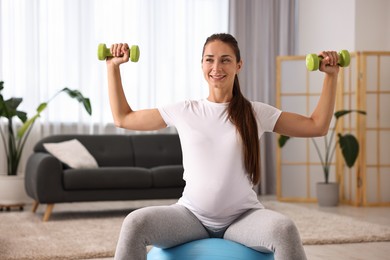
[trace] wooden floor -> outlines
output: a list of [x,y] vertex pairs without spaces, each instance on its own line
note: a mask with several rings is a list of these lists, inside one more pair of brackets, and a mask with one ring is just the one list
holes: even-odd
[[[341,260],[364,260],[368,259],[373,260],[390,260],[390,242],[380,242],[376,243],[341,244],[325,245],[312,245],[304,247],[309,260],[326,260],[330,259]],[[348,216],[369,222],[390,226],[390,207],[355,207],[343,205],[336,207],[326,208],[318,207],[317,204],[307,203],[301,203],[298,205],[302,205],[308,208],[321,211]],[[269,200],[275,199],[272,197],[264,197],[259,200]],[[114,258],[101,258],[93,260],[110,260]],[[73,204],[73,210],[77,210],[77,203]],[[109,202],[106,207],[110,208]],[[81,207],[85,207],[85,203],[81,206]]]

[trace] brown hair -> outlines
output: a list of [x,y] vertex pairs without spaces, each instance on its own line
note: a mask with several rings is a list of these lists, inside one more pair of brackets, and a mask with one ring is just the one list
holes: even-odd
[[[260,179],[260,152],[257,123],[251,103],[245,98],[241,92],[238,76],[235,75],[233,90],[233,97],[229,104],[228,109],[229,119],[236,127],[241,137],[243,144],[243,151],[245,167],[253,184],[257,184]],[[215,41],[221,41],[229,45],[233,50],[235,54],[237,63],[241,60],[240,52],[237,41],[232,35],[224,33],[214,34],[208,37],[203,47],[202,57],[203,57],[205,48],[208,43]]]

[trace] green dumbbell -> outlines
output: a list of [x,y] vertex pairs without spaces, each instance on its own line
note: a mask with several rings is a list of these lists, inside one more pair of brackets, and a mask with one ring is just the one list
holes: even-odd
[[[104,60],[108,57],[112,57],[113,56],[110,51],[110,49],[105,46],[107,45],[102,43],[98,45],[98,49],[97,53],[99,61],[100,60]],[[138,62],[140,54],[140,51],[138,46],[133,44],[129,50],[130,54],[130,60],[133,62]]]
[[[308,54],[306,57],[306,66],[309,71],[314,71],[319,69],[321,60],[324,58],[315,54]],[[350,55],[348,51],[346,50],[341,50],[338,54],[339,56],[338,65],[342,67],[346,67],[349,66],[350,62]]]

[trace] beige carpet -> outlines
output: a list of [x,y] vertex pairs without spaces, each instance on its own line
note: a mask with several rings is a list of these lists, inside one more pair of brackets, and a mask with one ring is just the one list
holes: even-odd
[[[124,210],[122,201],[121,208],[109,206],[107,210],[103,210],[98,204],[88,208],[89,204],[85,204],[88,209],[80,211],[80,205],[75,209],[64,211],[61,205],[56,205],[51,221],[45,223],[41,221],[42,214],[34,214],[28,211],[20,212],[0,212],[0,259],[4,260],[11,259],[83,259],[113,256],[118,235],[123,217],[133,208],[142,206],[142,202],[129,202],[129,206]],[[352,218],[318,211],[291,204],[272,201],[263,202],[269,208],[280,212],[291,217],[297,223],[304,245],[382,241],[390,241],[390,227],[356,220]],[[148,203],[155,205],[171,203],[171,200]]]

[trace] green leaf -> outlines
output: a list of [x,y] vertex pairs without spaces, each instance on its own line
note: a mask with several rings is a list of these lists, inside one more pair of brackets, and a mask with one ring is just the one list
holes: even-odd
[[11,98],[5,101],[2,98],[1,101],[1,105],[0,116],[5,117],[9,119],[15,116],[17,111],[17,108],[23,100],[22,98]]
[[25,122],[19,129],[17,133],[17,137],[20,139],[22,138],[28,129],[32,126],[35,121],[35,120],[41,115],[37,114],[36,115]]
[[340,147],[342,151],[342,154],[347,165],[350,169],[353,166],[358,156],[359,152],[359,144],[356,138],[351,134],[346,134],[344,135],[338,134]]
[[21,98],[11,98],[5,101],[5,102],[7,106],[10,110],[16,110],[18,106],[22,103],[23,99]]
[[281,135],[278,140],[278,143],[280,148],[284,147],[284,146],[286,143],[290,138],[291,137],[287,136]]
[[45,110],[48,104],[45,102],[42,103],[38,106],[36,110],[39,115],[43,110]]
[[334,115],[336,118],[337,119],[341,117],[350,113],[355,112],[357,113],[366,115],[366,112],[361,110],[339,110],[341,111],[336,111],[334,114]]
[[4,100],[2,95],[0,95],[0,117],[5,116],[6,112],[5,111],[6,109]]
[[16,111],[16,115],[24,124],[27,120],[27,113],[22,111]]
[[92,108],[90,103],[90,99],[89,98],[85,98],[83,101],[83,104],[85,109],[90,116],[92,113]]
[[67,93],[71,98],[75,98],[77,100],[81,103],[83,103],[85,109],[90,116],[92,114],[92,110],[89,98],[85,98],[80,91],[76,90],[72,90],[68,88],[64,88],[64,89],[60,91],[62,91]]

